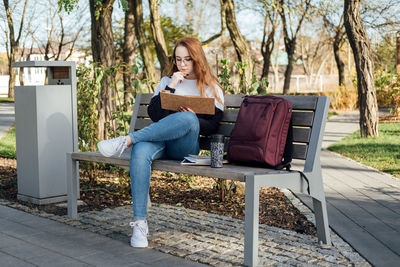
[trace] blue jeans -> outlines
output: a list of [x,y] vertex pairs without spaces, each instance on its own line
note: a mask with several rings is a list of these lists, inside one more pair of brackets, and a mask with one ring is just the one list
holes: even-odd
[[149,126],[140,130],[129,134],[133,143],[130,162],[130,171],[132,195],[134,215],[134,219],[145,219],[147,216],[147,203],[150,184],[151,172],[151,165],[153,160],[161,158],[168,158],[180,160],[185,156],[189,154],[198,154],[200,150],[199,147],[199,132],[200,128],[198,119],[196,115],[189,111],[184,112],[177,112],[166,117],[157,122],[153,123]]

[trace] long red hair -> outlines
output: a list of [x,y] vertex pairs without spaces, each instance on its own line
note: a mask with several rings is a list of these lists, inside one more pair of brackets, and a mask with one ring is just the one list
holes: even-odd
[[222,89],[221,85],[219,83],[217,77],[213,73],[210,67],[200,43],[196,38],[187,36],[189,37],[184,37],[178,40],[174,48],[172,58],[167,73],[168,76],[172,76],[174,72],[179,71],[175,63],[175,52],[177,47],[182,46],[188,50],[189,54],[193,61],[193,66],[194,72],[197,78],[197,86],[200,92],[200,96],[206,97],[205,87],[207,86],[211,88],[214,98],[216,98],[219,103],[223,104],[218,94],[217,89],[217,85]]

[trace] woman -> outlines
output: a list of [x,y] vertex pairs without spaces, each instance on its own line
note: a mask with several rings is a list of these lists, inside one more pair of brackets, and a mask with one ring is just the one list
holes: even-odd
[[[153,122],[150,126],[124,136],[99,142],[98,147],[101,153],[105,156],[121,155],[126,148],[132,146],[130,165],[130,172],[133,204],[134,220],[131,224],[133,231],[131,242],[131,247],[148,247],[147,239],[148,229],[146,218],[147,214],[147,204],[150,182],[152,161],[161,158],[168,158],[181,160],[187,154],[199,154],[199,135],[209,135],[215,133],[222,118],[224,106],[224,95],[215,75],[213,75],[202,48],[198,40],[192,37],[184,37],[178,41],[174,49],[172,62],[167,76],[162,78],[152,98],[148,109],[148,113]],[[162,109],[159,94],[160,90],[168,90],[172,93],[180,95],[191,95],[215,98],[215,115],[197,115],[188,107],[180,107],[177,113]]]

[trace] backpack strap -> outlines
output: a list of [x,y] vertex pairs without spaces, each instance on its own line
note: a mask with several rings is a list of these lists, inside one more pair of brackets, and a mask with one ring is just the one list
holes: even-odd
[[282,163],[276,166],[275,169],[281,169],[286,168],[287,171],[290,171],[292,159],[293,157],[293,132],[292,117],[290,120],[286,142],[284,151],[283,155],[283,159]]
[[310,187],[309,180],[305,174],[301,171],[297,170],[294,170],[286,169],[290,172],[298,172],[300,174],[301,178],[303,178],[307,183],[307,192],[310,196]]
[[306,175],[301,171],[296,171],[299,172],[301,177],[306,180],[307,184],[307,191],[310,196],[310,186],[309,181]]

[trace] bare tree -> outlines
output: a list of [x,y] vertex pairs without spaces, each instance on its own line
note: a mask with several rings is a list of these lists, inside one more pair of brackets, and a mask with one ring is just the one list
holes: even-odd
[[[33,23],[35,19],[36,10],[35,9],[31,10],[30,15],[27,19],[26,27],[23,41],[22,42],[22,46],[20,50],[19,60],[23,60],[27,51],[26,46],[27,41],[30,36],[31,41],[32,40],[34,40],[33,36],[37,29],[37,27],[33,29]],[[19,82],[22,87],[24,84],[23,76],[24,72],[24,68],[20,66],[19,71]],[[33,41],[32,41],[30,49],[28,54],[30,54],[33,49]]]
[[280,31],[280,33],[277,37],[277,42],[278,46],[274,46],[274,48],[275,52],[273,52],[275,60],[272,61],[270,65],[272,69],[273,73],[273,90],[274,92],[278,92],[278,89],[280,85],[281,80],[279,76],[279,64],[278,60],[280,52],[280,48],[279,45],[282,41],[283,35]]
[[357,72],[357,80],[358,96],[360,111],[360,133],[361,137],[375,136],[379,136],[378,127],[378,110],[376,96],[376,92],[374,84],[374,63],[372,59],[372,52],[368,36],[361,19],[360,13],[361,5],[361,0],[344,0],[344,22],[348,38],[353,51],[354,59]]
[[128,0],[133,2],[135,27],[135,31],[136,35],[139,45],[139,49],[143,62],[144,66],[144,70],[146,78],[152,81],[156,81],[156,71],[154,66],[153,59],[148,41],[145,34],[144,22],[143,17],[143,13],[142,0]]
[[270,68],[271,56],[274,49],[275,41],[275,34],[280,22],[279,18],[279,14],[278,10],[280,9],[278,1],[272,0],[271,2],[261,1],[264,5],[265,12],[263,36],[261,46],[261,51],[263,58],[263,64],[262,77],[268,77],[269,70]]
[[366,27],[375,29],[384,34],[384,30],[391,30],[395,27],[398,31],[398,26],[400,23],[400,12],[399,14],[400,6],[400,1],[396,0],[387,0],[383,1],[369,0],[365,0],[361,2],[361,6],[360,14],[364,23]]
[[334,32],[333,43],[333,49],[335,60],[337,66],[339,79],[339,85],[344,85],[345,83],[345,77],[344,70],[345,66],[344,61],[341,56],[340,53],[342,47],[345,42],[345,36],[346,38],[343,19],[343,15],[341,18],[340,24],[336,26],[337,25],[330,24]]
[[130,110],[130,105],[128,105],[130,99],[132,95],[132,84],[133,72],[128,69],[135,64],[136,37],[135,33],[134,18],[134,8],[133,1],[128,1],[128,7],[125,12],[124,31],[123,56],[123,60],[126,65],[123,73],[124,89],[124,105],[126,108],[126,110]]
[[[295,61],[295,53],[297,38],[303,22],[311,5],[311,0],[291,1],[293,0],[280,0],[280,11],[279,11],[282,22],[284,41],[286,51],[288,58],[288,64],[285,73],[285,78],[283,90],[283,94],[288,94],[290,89],[290,81],[293,70],[293,65]],[[293,27],[295,23],[293,18],[292,18],[294,14],[297,14],[297,27]]]
[[163,31],[161,25],[160,16],[158,6],[158,0],[149,0],[150,18],[151,28],[156,50],[157,57],[160,63],[161,71],[164,72],[168,66],[169,62],[168,52],[165,40]]
[[[327,36],[324,30],[313,29],[315,36],[310,37],[308,36],[300,36],[298,42],[299,58],[301,59],[303,68],[306,75],[306,82],[307,86],[311,86],[316,84],[318,78],[320,77],[321,73],[325,66],[325,64],[331,57],[330,49],[329,36]],[[317,21],[315,18],[313,22]]]
[[199,0],[201,1],[185,0],[180,1],[176,1],[176,13],[179,17],[180,14],[178,13],[182,4],[185,8],[186,14],[186,21],[191,25],[193,29],[193,33],[198,34],[206,28],[208,33],[210,26],[210,22],[213,17],[220,15],[221,19],[221,30],[201,42],[202,45],[207,45],[222,36],[226,29],[225,17],[225,13],[221,11],[220,3],[215,1]]
[[321,14],[324,23],[324,27],[331,36],[331,40],[334,56],[338,72],[338,82],[339,86],[344,85],[345,83],[345,64],[343,58],[342,60],[341,51],[346,39],[342,8],[343,3],[337,2],[328,1],[326,2],[322,2],[322,6],[319,10]]
[[46,20],[47,21],[46,32],[46,38],[42,39],[35,39],[39,49],[44,55],[45,60],[66,60],[71,57],[75,49],[76,44],[84,28],[85,21],[82,19],[84,10],[76,10],[75,17],[67,19],[75,21],[75,23],[69,23],[65,26],[64,19],[65,13],[57,4],[54,0],[49,0],[42,8],[48,12]]
[[234,3],[233,0],[220,0],[221,8],[221,12],[224,12],[226,21],[226,24],[230,34],[230,37],[235,48],[236,53],[239,61],[244,62],[246,65],[244,74],[245,76],[245,83],[242,89],[242,93],[247,94],[247,86],[251,84],[252,73],[253,65],[250,53],[250,48],[245,38],[241,33],[237,24],[236,20]]
[[16,69],[11,66],[12,62],[18,61],[18,55],[19,45],[23,30],[26,11],[28,0],[25,0],[23,6],[23,10],[20,15],[21,16],[20,21],[19,28],[16,35],[14,27],[15,27],[13,17],[17,14],[13,13],[16,6],[10,7],[8,0],[3,0],[4,7],[6,15],[8,27],[8,33],[6,30],[6,40],[7,40],[6,44],[8,64],[8,69],[10,77],[9,82],[8,98],[14,98],[14,90],[16,78]]

